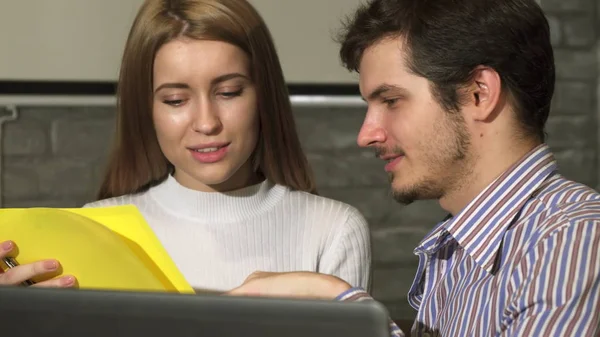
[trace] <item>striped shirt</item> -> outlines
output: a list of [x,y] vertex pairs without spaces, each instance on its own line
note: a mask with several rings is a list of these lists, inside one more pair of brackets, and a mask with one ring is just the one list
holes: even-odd
[[[419,265],[414,282],[408,294],[410,304],[418,311],[411,336],[479,337],[484,336],[518,337],[533,336],[557,337],[562,336],[592,337],[600,334],[600,195],[590,188],[566,179],[558,174],[556,162],[547,145],[542,144],[534,149],[493,182],[456,216],[449,216],[432,230],[414,251],[419,258]],[[339,295],[338,300],[371,300],[366,292],[355,288]],[[405,335],[391,322],[393,337]]]

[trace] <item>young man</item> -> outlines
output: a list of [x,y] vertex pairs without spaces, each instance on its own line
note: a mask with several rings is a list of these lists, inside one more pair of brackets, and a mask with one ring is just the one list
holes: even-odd
[[[418,312],[412,336],[568,336],[591,337],[600,333],[600,195],[592,189],[564,178],[558,173],[555,160],[545,141],[544,126],[548,117],[555,79],[554,62],[547,21],[535,0],[374,0],[358,10],[342,34],[341,58],[348,68],[360,72],[360,91],[368,104],[366,116],[358,137],[358,145],[375,149],[379,157],[385,161],[395,199],[405,204],[424,199],[437,199],[449,215],[429,233],[414,251],[421,258],[415,281],[409,292],[409,302]],[[272,274],[256,273],[232,294],[248,294],[332,298],[343,300],[370,299],[366,293],[330,276],[305,273]],[[402,332],[392,325],[392,335],[403,336]]]

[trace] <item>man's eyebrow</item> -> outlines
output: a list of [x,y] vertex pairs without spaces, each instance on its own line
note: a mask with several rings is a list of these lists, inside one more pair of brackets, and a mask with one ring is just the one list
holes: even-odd
[[[395,91],[401,94],[408,95],[408,90],[402,87],[396,85],[386,84],[382,84],[373,90],[367,97],[366,101],[372,101],[377,99],[383,94],[389,91]],[[364,97],[363,100],[365,100]]]

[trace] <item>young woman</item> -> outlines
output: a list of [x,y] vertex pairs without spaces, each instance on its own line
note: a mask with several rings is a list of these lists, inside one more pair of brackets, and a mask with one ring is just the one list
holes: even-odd
[[[227,291],[239,285],[254,271],[311,271],[334,275],[357,287],[370,288],[370,239],[367,223],[361,214],[351,206],[316,195],[315,183],[298,138],[282,71],[271,36],[261,17],[246,0],[148,0],[141,7],[128,38],[120,71],[118,90],[118,123],[116,141],[97,201],[85,206],[92,207],[132,204],[137,206],[189,283],[196,288],[220,291]],[[34,268],[21,265],[21,277],[10,279],[16,282],[31,277]]]

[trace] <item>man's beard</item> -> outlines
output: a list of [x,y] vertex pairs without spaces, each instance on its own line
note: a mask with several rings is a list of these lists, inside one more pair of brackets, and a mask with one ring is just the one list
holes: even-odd
[[[468,166],[469,157],[470,139],[463,120],[457,116],[452,116],[450,124],[452,140],[446,146],[437,148],[438,156],[427,161],[426,167],[429,171],[424,173],[424,177],[419,181],[412,185],[402,189],[394,189],[393,184],[394,176],[393,172],[389,172],[389,178],[392,196],[399,204],[408,205],[417,200],[439,200],[447,193],[450,188],[455,188],[461,184],[461,180],[467,175],[470,170]],[[442,139],[439,143],[444,145],[445,141]],[[444,153],[450,153],[451,155],[444,155]]]
[[[394,189],[392,184],[391,193],[394,200],[399,203],[403,205],[408,205],[412,203],[417,200],[440,199],[443,195],[442,189],[436,187],[436,183],[429,179],[425,180],[407,188],[402,190]],[[394,178],[393,173],[389,173],[389,181],[391,185]]]

